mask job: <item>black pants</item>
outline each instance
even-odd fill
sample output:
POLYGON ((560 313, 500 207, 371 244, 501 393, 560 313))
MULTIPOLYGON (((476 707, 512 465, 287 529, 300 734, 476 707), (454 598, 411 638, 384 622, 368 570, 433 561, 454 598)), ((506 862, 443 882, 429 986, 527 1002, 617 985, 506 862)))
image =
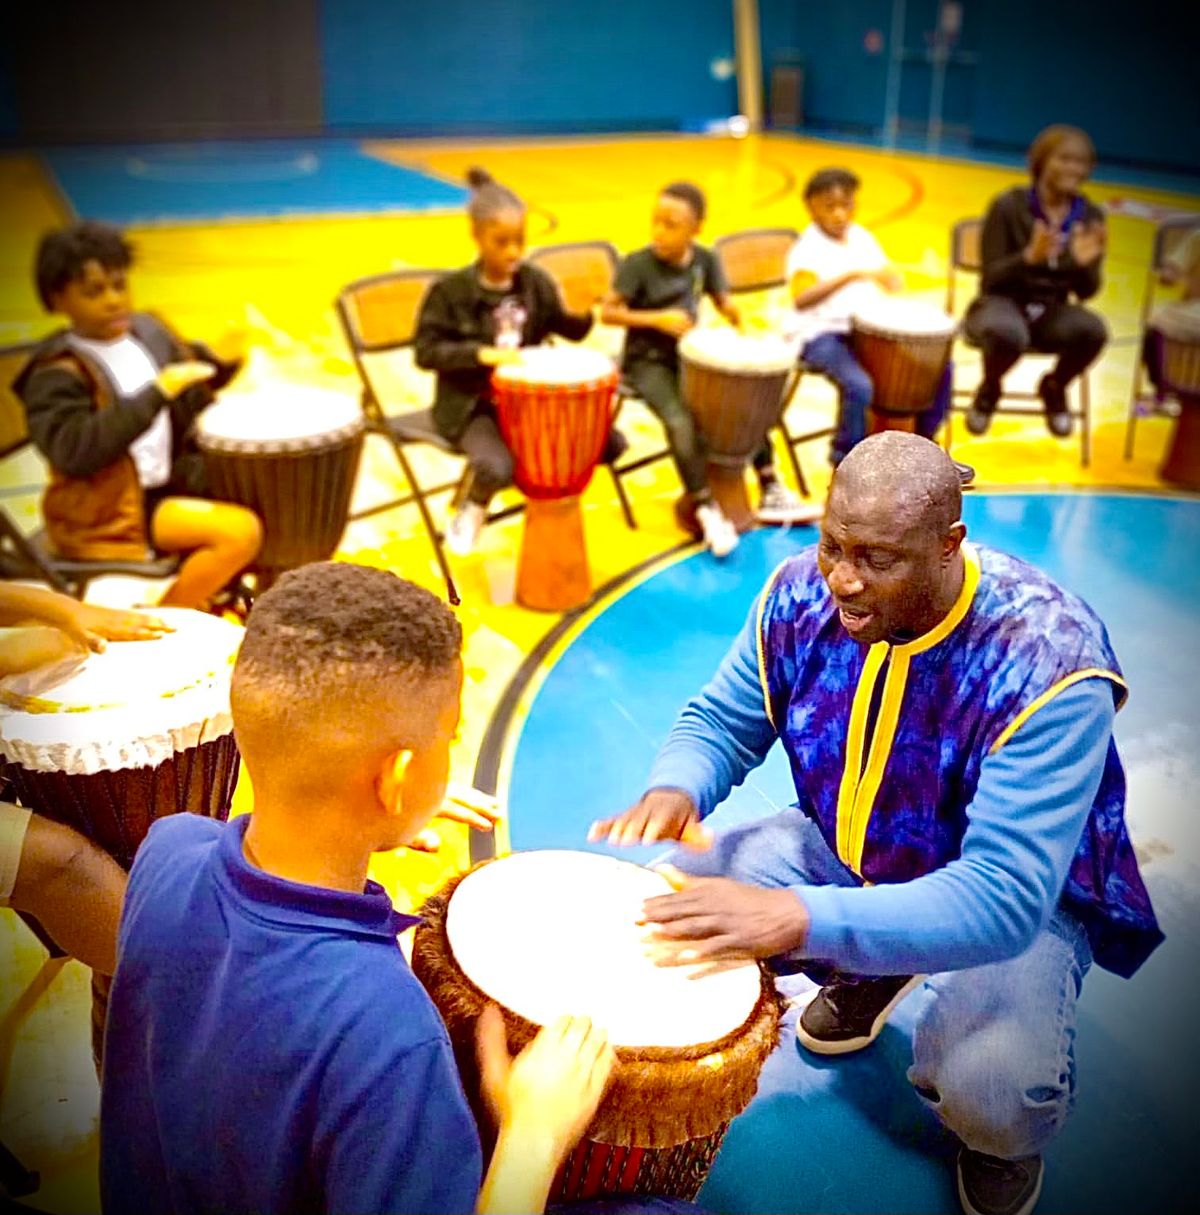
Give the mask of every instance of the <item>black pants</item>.
POLYGON ((1058 360, 1052 375, 1063 388, 1094 361, 1105 345, 1108 334, 1104 321, 1095 313, 1077 304, 1049 304, 1039 313, 1004 296, 985 295, 977 298, 970 306, 965 321, 966 334, 981 350, 983 358, 984 384, 998 395, 1002 378, 1026 351, 1057 354, 1058 360))
MULTIPOLYGON (((628 365, 624 370, 624 378, 661 421, 680 478, 686 490, 694 495, 707 493, 707 474, 705 453, 692 414, 681 399, 678 368, 660 362, 647 360, 628 365)), ((774 464, 769 438, 754 455, 753 464, 760 473, 774 464)))
MULTIPOLYGON (((457 441, 458 447, 467 457, 471 473, 468 500, 485 507, 494 494, 512 484, 514 475, 514 458, 499 429, 494 410, 490 405, 479 405, 457 441)), ((628 445, 624 437, 616 428, 610 431, 600 461, 607 464, 620 457, 628 445)))

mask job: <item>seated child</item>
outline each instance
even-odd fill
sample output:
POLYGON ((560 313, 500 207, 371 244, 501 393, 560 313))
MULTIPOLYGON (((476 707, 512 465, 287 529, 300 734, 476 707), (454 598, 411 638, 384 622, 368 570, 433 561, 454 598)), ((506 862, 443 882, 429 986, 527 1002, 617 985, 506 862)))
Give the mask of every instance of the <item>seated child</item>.
MULTIPOLYGON (((441 279, 422 302, 415 340, 416 365, 438 373, 432 417, 439 432, 467 455, 471 477, 467 496, 450 522, 445 535, 447 547, 458 556, 467 555, 476 545, 492 495, 513 483, 514 459, 500 432, 491 395, 491 370, 500 364, 520 361, 519 347, 539 345, 553 333, 575 341, 585 338, 592 326, 592 315, 567 312, 555 283, 545 271, 522 261, 526 243, 526 207, 519 197, 479 168, 470 169, 466 178, 473 191, 467 212, 480 257, 472 264, 441 279)), ((616 460, 627 447, 623 436, 614 428, 601 457, 606 464, 616 460)))
MULTIPOLYGON (((854 221, 859 179, 847 169, 829 168, 818 171, 807 182, 804 196, 812 221, 804 230, 788 256, 787 277, 797 314, 791 330, 801 343, 800 354, 805 366, 828 377, 839 389, 840 410, 830 458, 835 467, 868 432, 868 410, 874 394, 874 384, 853 353, 850 336, 851 322, 855 310, 885 292, 899 292, 903 282, 872 233, 854 221)), ((950 404, 951 370, 948 366, 929 410, 918 416, 916 430, 923 436, 932 439, 950 404)))
POLYGON ((63 313, 70 323, 41 342, 12 386, 25 404, 32 441, 51 466, 42 506, 49 541, 61 556, 83 560, 144 560, 148 549, 189 554, 162 600, 163 605, 203 608, 255 558, 261 545, 262 527, 255 513, 235 504, 207 500, 202 458, 189 441, 192 421, 238 370, 240 354, 232 337, 218 354, 201 344, 184 342, 153 315, 132 312, 127 276, 134 252, 120 231, 104 223, 84 222, 45 235, 37 252, 35 274, 38 294, 46 310, 63 313))
POLYGON ((599 1105, 615 1056, 586 1018, 567 1017, 547 1028, 513 1061, 498 1010, 481 1020, 479 1042, 485 1106, 498 1118, 498 1140, 481 1192, 482 1150, 444 1024, 399 947, 396 935, 414 924, 367 875, 371 854, 407 846, 443 805, 451 744, 459 728, 462 628, 445 603, 385 570, 344 563, 317 563, 288 572, 255 601, 234 670, 230 700, 235 730, 254 794, 254 812, 225 823, 185 813, 153 824, 130 872, 107 1029, 101 1115, 101 1192, 105 1213, 229 1211, 282 1215, 358 1212, 540 1212, 558 1167, 599 1105))
MULTIPOLYGON (((1196 328, 1200 328, 1200 226, 1181 240, 1172 254, 1165 259, 1159 274, 1159 282, 1165 286, 1180 286, 1181 290, 1178 300, 1166 306, 1174 315, 1176 323, 1193 314, 1196 328)), ((1167 391, 1162 372, 1161 328, 1157 322, 1161 319, 1164 308, 1159 308, 1152 316, 1144 335, 1142 355, 1148 377, 1154 390, 1156 402, 1160 404, 1166 399, 1167 391)))
MULTIPOLYGON (((690 497, 705 541, 715 556, 724 557, 736 547, 739 535, 714 499, 708 484, 704 451, 691 413, 680 397, 678 340, 696 324, 702 295, 708 294, 724 318, 737 327, 740 313, 730 299, 719 262, 713 252, 695 241, 707 212, 704 193, 691 182, 675 182, 661 189, 652 214, 652 244, 627 256, 619 267, 612 294, 601 309, 602 322, 627 328, 623 359, 623 376, 661 421, 683 485, 690 497)), ((776 475, 768 439, 753 458, 762 493, 758 515, 763 522, 780 523, 810 521, 813 514, 781 484, 776 475)))

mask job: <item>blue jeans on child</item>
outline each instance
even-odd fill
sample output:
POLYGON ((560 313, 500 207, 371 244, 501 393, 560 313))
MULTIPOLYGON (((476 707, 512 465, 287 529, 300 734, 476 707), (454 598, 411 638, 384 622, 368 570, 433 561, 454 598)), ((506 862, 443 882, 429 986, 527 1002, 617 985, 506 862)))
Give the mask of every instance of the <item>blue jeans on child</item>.
MULTIPOLYGON (((867 436, 868 412, 874 393, 874 386, 869 376, 855 357, 848 334, 829 332, 818 335, 807 342, 802 349, 801 357, 806 367, 829 378, 839 389, 840 407, 837 430, 832 443, 831 457, 835 467, 858 442, 867 436)), ((930 408, 916 417, 916 433, 932 440, 949 409, 952 380, 952 365, 948 364, 936 391, 930 408)))
MULTIPOLYGON (((1077 919, 1060 908, 1027 952, 1012 960, 931 976, 926 985, 932 995, 917 1022, 913 1037, 913 1064, 906 1075, 921 1099, 962 1142, 974 1150, 1009 1160, 1038 1153, 1062 1128, 1075 1100, 1074 1046, 1076 1002, 1092 958, 1087 936, 1077 919)), ((698 876, 723 876, 764 888, 812 884, 856 885, 856 881, 824 841, 814 823, 795 809, 718 833, 711 849, 701 852, 679 847, 668 858, 682 871, 698 876)), ((785 957, 768 962, 781 974, 803 970, 820 983, 830 980, 831 969, 785 957)))

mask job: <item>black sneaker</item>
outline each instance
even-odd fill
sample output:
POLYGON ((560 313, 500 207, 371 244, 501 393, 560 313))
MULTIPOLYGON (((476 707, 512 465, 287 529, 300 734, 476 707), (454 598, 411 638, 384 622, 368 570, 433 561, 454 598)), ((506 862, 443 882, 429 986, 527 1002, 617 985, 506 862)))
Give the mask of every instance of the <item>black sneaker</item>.
POLYGON ((975 468, 971 466, 953 459, 952 462, 960 480, 960 484, 964 487, 968 486, 974 481, 976 474, 975 468))
POLYGON ((973 435, 980 436, 987 431, 999 399, 999 389, 985 383, 981 383, 965 416, 965 423, 968 431, 973 435))
POLYGON ((893 1009, 904 997, 923 983, 925 976, 900 975, 855 979, 843 979, 823 986, 803 1011, 796 1025, 797 1036, 802 1045, 816 1054, 833 1055, 849 1053, 862 1049, 875 1040, 893 1009))
POLYGON ((1033 1211, 1041 1192, 1044 1170, 1042 1156, 1035 1155, 1010 1161, 974 1151, 964 1146, 958 1155, 957 1180, 960 1203, 966 1215, 1028 1215, 1033 1211))
POLYGON ((1070 437, 1073 423, 1067 407, 1065 391, 1051 373, 1042 377, 1038 387, 1038 394, 1044 405, 1046 425, 1051 434, 1061 438, 1070 437))

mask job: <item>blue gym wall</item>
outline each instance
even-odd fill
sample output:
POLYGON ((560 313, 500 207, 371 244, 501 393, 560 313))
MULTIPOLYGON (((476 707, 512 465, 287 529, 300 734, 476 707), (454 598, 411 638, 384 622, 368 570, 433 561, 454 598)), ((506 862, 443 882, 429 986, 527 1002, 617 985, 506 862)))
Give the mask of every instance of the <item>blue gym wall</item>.
POLYGON ((322 0, 321 35, 325 124, 334 133, 468 133, 678 128, 692 126, 736 112, 736 81, 714 79, 711 61, 733 57, 732 4, 728 0, 450 0, 322 0))

